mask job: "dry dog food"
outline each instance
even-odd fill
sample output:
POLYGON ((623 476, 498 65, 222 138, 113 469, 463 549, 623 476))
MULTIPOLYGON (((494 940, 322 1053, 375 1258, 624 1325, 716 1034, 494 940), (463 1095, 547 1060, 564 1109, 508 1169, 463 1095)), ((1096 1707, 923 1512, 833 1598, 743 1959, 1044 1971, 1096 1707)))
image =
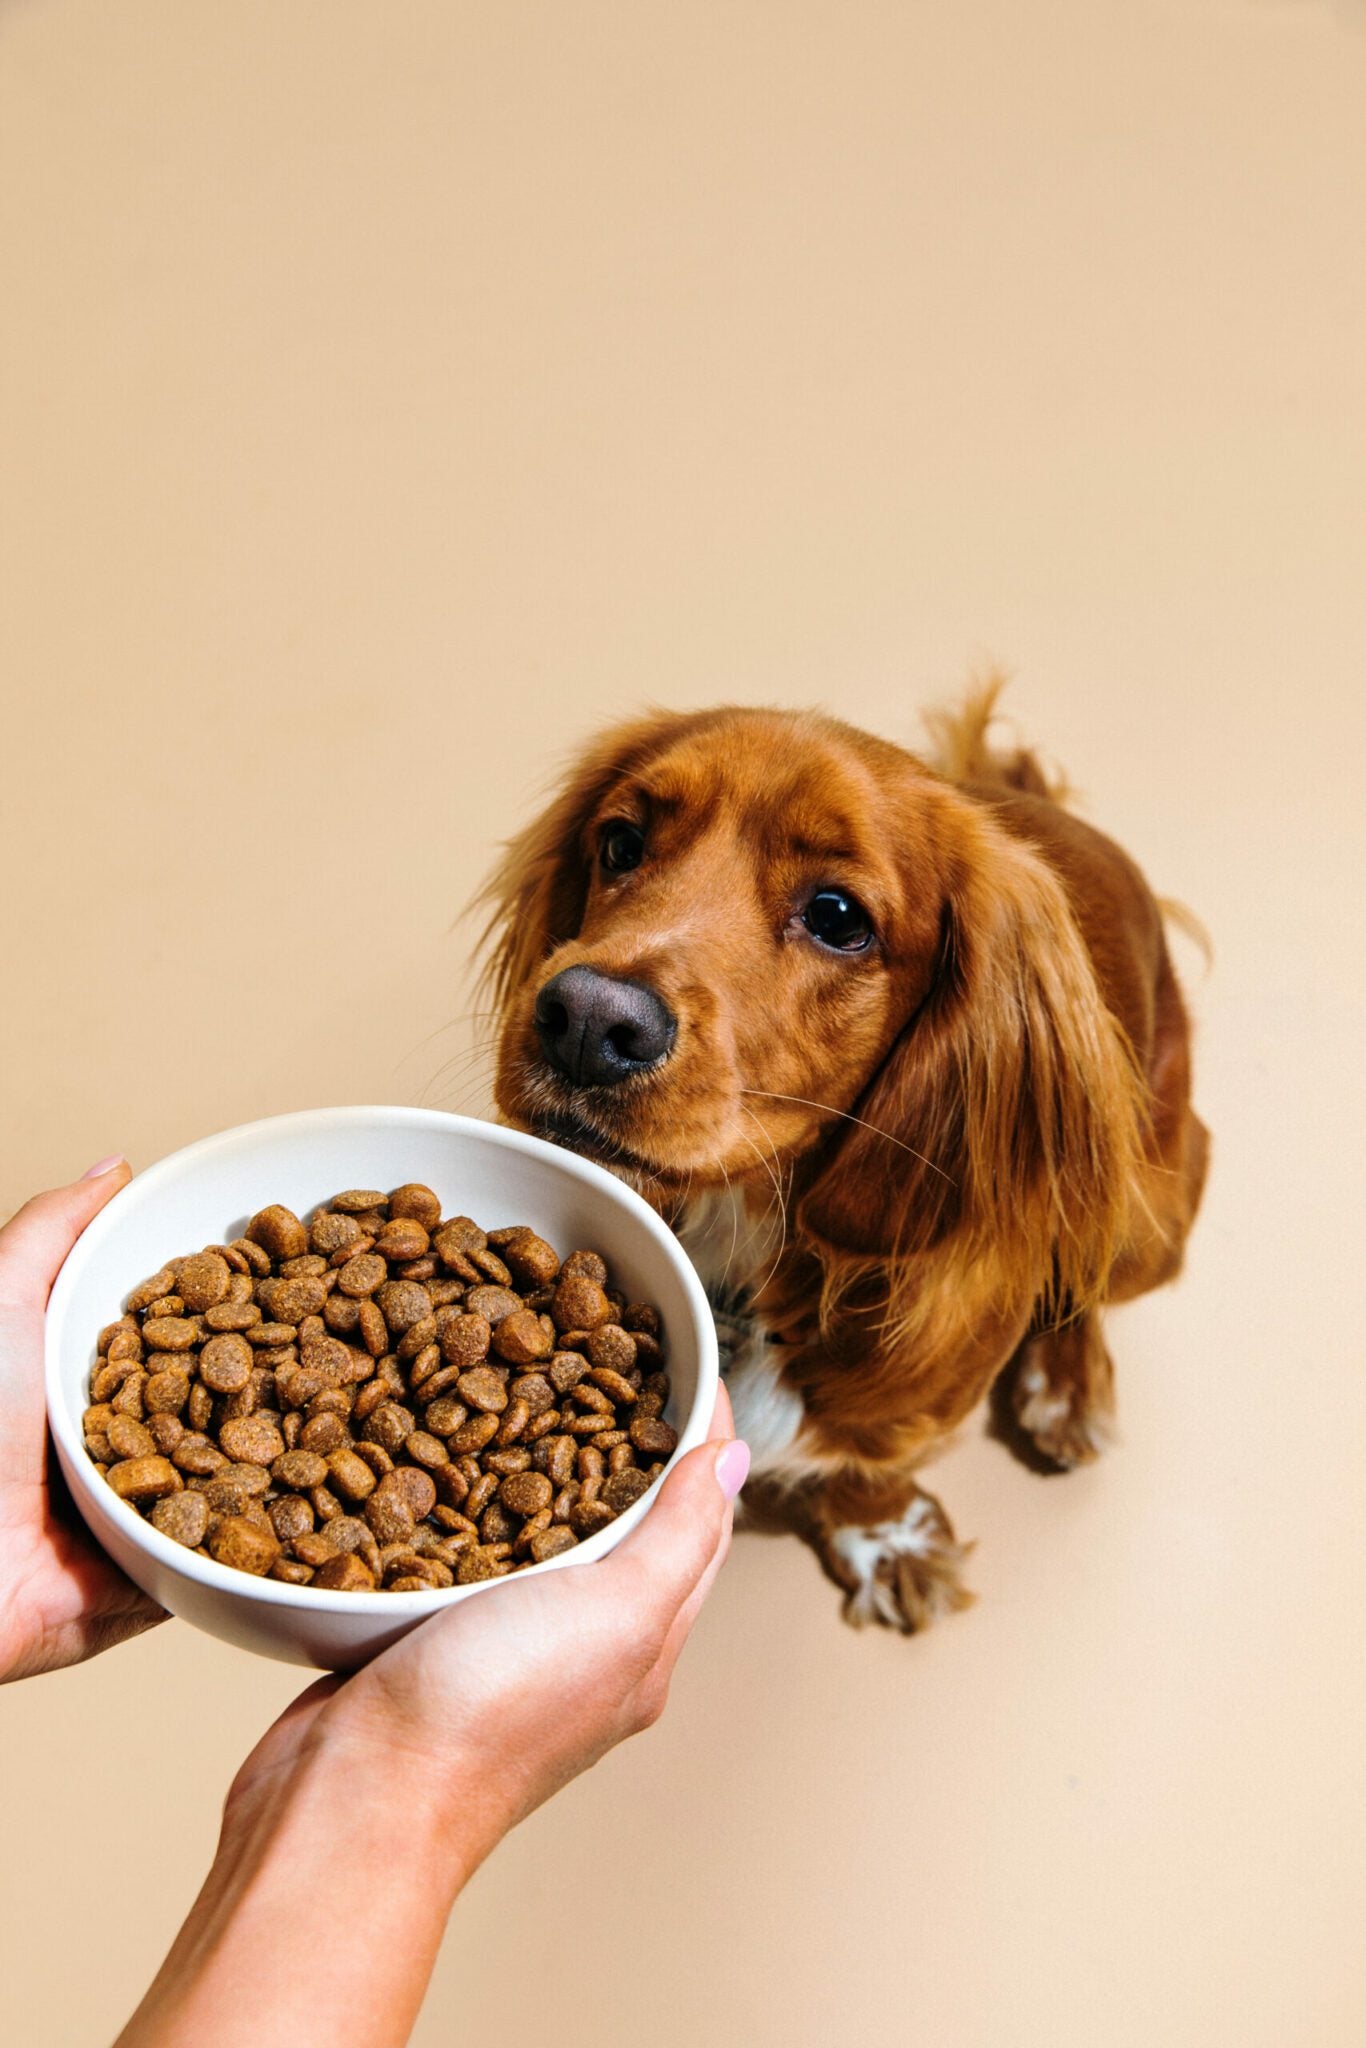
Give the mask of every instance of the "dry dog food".
POLYGON ((250 1574, 340 1591, 425 1591, 497 1577, 554 1556, 603 1528, 651 1487, 678 1441, 664 1414, 669 1395, 656 1309, 624 1299, 597 1253, 578 1249, 563 1259, 528 1226, 485 1231, 467 1217, 443 1218, 433 1190, 413 1183, 391 1191, 347 1189, 304 1220, 278 1204, 259 1211, 239 1239, 173 1259, 129 1294, 124 1314, 101 1331, 84 1424, 86 1447, 111 1488, 174 1542, 250 1574))

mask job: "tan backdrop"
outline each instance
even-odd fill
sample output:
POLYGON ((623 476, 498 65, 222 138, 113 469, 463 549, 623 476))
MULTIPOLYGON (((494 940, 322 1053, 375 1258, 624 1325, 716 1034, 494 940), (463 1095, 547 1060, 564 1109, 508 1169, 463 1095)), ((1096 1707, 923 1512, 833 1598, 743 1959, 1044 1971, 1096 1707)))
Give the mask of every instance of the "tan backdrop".
MULTIPOLYGON (((1185 1280, 1115 1319, 1123 1443, 1098 1469, 1044 1482, 971 1429, 937 1476, 974 1556, 977 1608, 916 1643, 847 1633, 813 1564, 793 1543, 740 1543, 657 1730, 577 1785, 503 1848, 459 1907, 416 2039, 890 2048, 1345 2048, 1363 2038, 1363 1470, 1361 797, 1366 396, 1366 10, 1345 0, 974 0, 607 5, 10 0, 0 8, 4 747, 4 1204, 121 1146, 137 1165, 216 1127, 300 1105, 384 1099, 486 1105, 459 905, 572 742, 642 700, 823 702, 895 736, 991 657, 1017 671, 1010 709, 1218 945, 1209 979, 1183 950, 1201 1023, 1199 1101, 1216 1133, 1217 1167, 1185 1280)), ((4 1697, 0 1968, 15 2042, 102 2042, 136 1999, 204 1869, 230 1768, 301 1681, 173 1624, 130 1649, 4 1697)))

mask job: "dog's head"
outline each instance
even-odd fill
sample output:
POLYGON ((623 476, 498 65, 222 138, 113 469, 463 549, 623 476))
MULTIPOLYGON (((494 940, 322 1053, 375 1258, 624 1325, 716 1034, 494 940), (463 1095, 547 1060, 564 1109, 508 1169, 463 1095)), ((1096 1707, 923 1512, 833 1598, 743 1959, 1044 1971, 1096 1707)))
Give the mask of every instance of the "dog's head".
POLYGON ((1118 1229, 1119 1188, 1136 1132, 1137 1082, 1058 883, 1036 856, 1001 832, 988 813, 902 750, 822 716, 725 709, 646 718, 607 734, 586 752, 546 812, 512 844, 489 889, 495 940, 490 973, 502 1020, 495 1095, 509 1120, 614 1165, 656 1200, 713 1184, 759 1182, 794 1168, 802 1225, 817 1243, 852 1256, 885 1257, 927 1250, 953 1232, 1031 1237, 1030 1250, 1075 1297, 1118 1229))

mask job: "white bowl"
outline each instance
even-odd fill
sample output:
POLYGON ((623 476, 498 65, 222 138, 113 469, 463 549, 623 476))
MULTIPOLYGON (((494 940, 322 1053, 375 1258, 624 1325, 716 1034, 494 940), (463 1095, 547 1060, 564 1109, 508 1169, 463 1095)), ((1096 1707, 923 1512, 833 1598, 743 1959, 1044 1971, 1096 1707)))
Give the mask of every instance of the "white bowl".
MULTIPOLYGON (((502 1579, 422 1593, 343 1593, 293 1586, 230 1569, 172 1542, 119 1498, 99 1475, 83 1446, 81 1422, 99 1329, 119 1314, 126 1294, 167 1259, 238 1235, 253 1212, 278 1201, 303 1214, 344 1187, 427 1183, 449 1214, 468 1213, 486 1227, 529 1223, 562 1253, 585 1246, 600 1251, 626 1294, 655 1303, 662 1317, 672 1389, 669 1413, 680 1435, 672 1463, 705 1439, 719 1379, 714 1327, 703 1288, 673 1234, 641 1198, 599 1166, 537 1139, 476 1120, 424 1109, 380 1106, 305 1111, 230 1129, 176 1152, 133 1179, 91 1223, 64 1264, 52 1293, 45 1326, 48 1418, 63 1473, 91 1533, 131 1579, 163 1607, 215 1635, 261 1654, 327 1669, 355 1669, 430 1615, 473 1594, 495 1591, 502 1579)), ((638 1523, 657 1495, 657 1486, 596 1536, 530 1570, 541 1572, 600 1559, 638 1523)))

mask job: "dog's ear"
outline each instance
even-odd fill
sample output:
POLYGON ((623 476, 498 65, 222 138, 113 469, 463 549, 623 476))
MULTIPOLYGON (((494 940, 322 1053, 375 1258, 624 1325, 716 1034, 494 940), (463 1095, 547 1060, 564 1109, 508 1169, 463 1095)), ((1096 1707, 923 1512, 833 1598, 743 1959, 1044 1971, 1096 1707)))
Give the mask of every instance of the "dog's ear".
POLYGON ((557 794, 534 820, 505 846, 503 856, 472 906, 487 915, 479 946, 486 956, 481 983, 500 1012, 541 960, 578 931, 584 910, 591 856, 584 837, 588 822, 614 782, 627 774, 687 720, 679 714, 656 713, 616 726, 597 738, 575 758, 557 794))
POLYGON ((983 1260, 1017 1306, 1041 1295, 1063 1314, 1096 1299, 1128 1230, 1146 1114, 1146 1090, 1122 1027, 1108 1010, 1061 884, 1040 858, 957 794, 944 796, 951 849, 937 964, 928 994, 906 1024, 856 1110, 862 1121, 841 1138, 801 1204, 800 1223, 836 1266, 876 1259, 887 1264, 893 1298, 926 1270, 923 1255, 954 1245, 953 1270, 960 1274, 983 1260))

